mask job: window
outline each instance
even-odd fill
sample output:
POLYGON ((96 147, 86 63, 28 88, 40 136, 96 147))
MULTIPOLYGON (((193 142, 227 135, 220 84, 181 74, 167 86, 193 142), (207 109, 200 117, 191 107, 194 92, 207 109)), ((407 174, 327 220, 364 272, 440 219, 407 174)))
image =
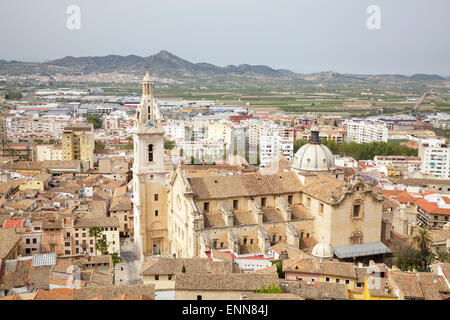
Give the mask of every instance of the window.
POLYGON ((79 248, 76 248, 76 254, 80 253, 79 252, 79 248))
POLYGON ((154 201, 158 201, 158 194, 154 194, 154 201))
POLYGON ((37 239, 35 238, 33 238, 32 241, 33 244, 36 244, 37 243, 37 239))
POLYGON ((149 162, 153 162, 153 145, 151 144, 149 145, 148 146, 148 160, 149 162))
POLYGON ((309 235, 311 234, 307 233, 306 236, 306 238, 309 238, 309 235))
POLYGON ((335 283, 340 283, 340 279, 338 278, 336 278, 335 283))
POLYGON ((91 238, 90 243, 92 246, 93 244, 93 240, 91 238))
POLYGON ((264 197, 265 198, 261 198, 261 207, 266 207, 266 198, 264 197))
POLYGON ((79 237, 79 234, 77 233, 75 233, 75 237, 79 237))
POLYGON ((330 278, 328 277, 326 277, 325 280, 326 282, 330 282, 330 278))
POLYGON ((217 246, 217 240, 214 240, 213 242, 213 246, 216 250, 217 246))
POLYGON ((300 239, 303 239, 304 234, 303 230, 300 234, 300 239))
POLYGON ((253 244, 253 239, 250 239, 250 244, 253 244))
POLYGON ((66 235, 68 237, 70 237, 70 232, 67 232, 66 235))
POLYGON ((222 241, 220 244, 221 249, 222 247, 223 249, 224 244, 222 241))
POLYGON ((353 208, 353 217, 356 218, 360 217, 360 207, 362 207, 358 204, 356 205, 354 205, 353 208))
POLYGON ((124 221, 127 221, 127 215, 124 215, 124 221))
POLYGON ((168 275, 168 280, 172 280, 172 275, 168 275))
POLYGON ((158 216, 158 210, 155 210, 155 216, 158 216))
POLYGON ((86 233, 84 233, 83 232, 82 237, 86 237, 86 233))
POLYGON ((65 254, 68 255, 70 255, 70 250, 65 250, 65 254))
POLYGON ((323 213, 324 209, 324 204, 323 203, 319 203, 319 213, 323 213))
POLYGON ((202 300, 202 296, 201 295, 197 295, 197 300, 202 300))
POLYGON ((209 202, 205 202, 204 205, 204 212, 208 213, 209 211, 209 202))
POLYGON ((90 248, 90 252, 93 253, 93 248, 90 248))
POLYGON ((272 238, 272 242, 275 242, 276 240, 276 234, 273 234, 272 238))
POLYGON ((364 283, 357 283, 356 286, 358 288, 362 288, 363 284, 364 283))
POLYGON ((292 195, 288 195, 288 204, 291 205, 292 205, 293 201, 293 196, 292 195))
POLYGON ((155 280, 159 280, 159 275, 155 275, 155 280))
POLYGON ((233 200, 233 210, 238 210, 238 200, 233 200))
POLYGON ((67 247, 70 246, 70 242, 65 242, 65 246, 67 247))
POLYGON ((350 284, 350 280, 346 279, 348 280, 345 280, 345 284, 348 285, 350 284))
POLYGON ((282 236, 279 236, 279 241, 283 240, 282 239, 282 236))
POLYGON ((30 238, 26 239, 26 244, 30 244, 30 239, 28 239, 30 238))
POLYGON ((243 240, 243 244, 246 245, 247 244, 247 240, 246 236, 243 240))
POLYGON ((26 248, 25 251, 26 254, 30 254, 31 253, 31 249, 30 248, 26 248))
POLYGON ((77 239, 75 242, 75 245, 79 246, 77 245, 79 245, 79 241, 77 239))

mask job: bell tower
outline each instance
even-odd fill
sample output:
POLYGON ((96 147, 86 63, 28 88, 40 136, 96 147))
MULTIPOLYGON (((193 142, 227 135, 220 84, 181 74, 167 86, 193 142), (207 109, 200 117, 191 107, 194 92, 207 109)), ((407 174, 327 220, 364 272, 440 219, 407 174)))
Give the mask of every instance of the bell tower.
POLYGON ((146 256, 168 253, 167 222, 167 202, 166 171, 164 163, 164 131, 161 124, 161 117, 157 103, 153 96, 153 85, 147 66, 146 73, 142 83, 143 91, 141 101, 137 109, 136 118, 133 135, 134 147, 133 179, 134 229, 134 241, 139 251, 141 260, 146 256))

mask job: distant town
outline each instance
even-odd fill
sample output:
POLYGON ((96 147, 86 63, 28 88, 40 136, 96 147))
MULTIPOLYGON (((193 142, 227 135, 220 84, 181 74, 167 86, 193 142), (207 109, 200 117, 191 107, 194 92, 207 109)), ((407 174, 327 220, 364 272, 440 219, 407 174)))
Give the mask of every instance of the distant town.
POLYGON ((329 72, 304 76, 300 79, 230 79, 225 81, 154 75, 150 64, 137 74, 118 73, 0 73, 0 300, 448 300, 450 296, 450 150, 448 145, 450 122, 450 79, 433 77, 353 76, 329 72))

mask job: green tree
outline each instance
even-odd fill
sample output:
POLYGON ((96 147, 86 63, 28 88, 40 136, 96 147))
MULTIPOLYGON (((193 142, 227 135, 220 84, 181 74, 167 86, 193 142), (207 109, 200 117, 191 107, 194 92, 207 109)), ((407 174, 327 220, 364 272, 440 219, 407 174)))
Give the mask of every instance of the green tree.
POLYGON ((96 242, 96 249, 100 251, 102 255, 104 255, 108 254, 108 245, 106 239, 102 238, 99 238, 96 242))
POLYGON ((99 141, 95 141, 95 150, 99 150, 100 151, 105 149, 105 143, 99 141))
POLYGON ((413 269, 420 270, 420 251, 408 245, 399 245, 394 250, 394 263, 400 270, 405 271, 412 271, 413 269))
POLYGON ((282 270, 282 262, 279 258, 279 260, 275 260, 271 261, 272 265, 276 265, 277 266, 277 270, 278 276, 279 278, 283 279, 285 278, 285 274, 282 270))
POLYGON ((281 286, 282 285, 278 286, 274 284, 270 284, 272 285, 268 285, 266 289, 265 285, 262 285, 261 288, 256 290, 256 293, 262 293, 260 294, 268 293, 275 294, 284 292, 283 291, 281 286))
POLYGON ((420 228, 416 234, 414 235, 412 239, 414 244, 420 249, 420 254, 421 266, 425 272, 426 269, 427 271, 429 265, 432 261, 434 257, 433 256, 430 249, 432 244, 432 240, 430 234, 428 230, 424 228, 420 228))
MULTIPOLYGON (((393 155, 417 156, 418 150, 397 144, 392 144, 381 142, 363 143, 359 144, 355 142, 339 142, 329 141, 322 138, 321 143, 329 148, 332 153, 336 155, 353 157, 356 160, 360 160, 373 159, 377 155, 384 155, 382 156, 393 155)), ((300 139, 294 142, 294 153, 304 145, 309 142, 301 139, 300 139)))
POLYGON ((165 140, 164 143, 164 149, 167 150, 172 150, 175 146, 175 141, 167 140, 165 140))
POLYGON ((436 252, 438 257, 441 262, 450 262, 450 249, 444 248, 438 248, 436 252))
POLYGON ((186 273, 186 269, 184 264, 182 267, 182 268, 181 272, 184 273, 186 273))
POLYGON ((101 128, 102 124, 102 120, 100 115, 96 114, 91 114, 93 115, 86 115, 85 117, 87 122, 89 123, 93 123, 94 129, 98 129, 101 128))
POLYGON ((116 253, 112 253, 110 254, 111 256, 111 261, 113 265, 113 284, 115 284, 115 268, 116 264, 120 263, 121 261, 121 260, 120 256, 116 253))
POLYGON ((8 90, 5 95, 5 99, 8 100, 20 100, 23 96, 21 92, 19 91, 8 90))
POLYGON ((102 229, 96 226, 89 228, 89 235, 90 237, 94 237, 95 241, 96 245, 97 243, 97 239, 101 237, 103 234, 103 233, 102 229))

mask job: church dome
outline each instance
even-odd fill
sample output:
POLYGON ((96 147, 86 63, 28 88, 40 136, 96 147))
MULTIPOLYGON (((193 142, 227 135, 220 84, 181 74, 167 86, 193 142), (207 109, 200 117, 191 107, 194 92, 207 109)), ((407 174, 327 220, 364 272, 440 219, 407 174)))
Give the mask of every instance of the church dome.
POLYGON ((306 171, 331 171, 336 169, 335 164, 334 157, 331 151, 324 145, 320 144, 319 137, 319 133, 318 128, 312 128, 311 133, 311 142, 303 146, 298 150, 294 156, 292 168, 299 170, 306 171))
POLYGON ((316 244, 313 249, 311 253, 314 256, 318 258, 331 258, 333 257, 333 253, 332 249, 328 244, 321 242, 317 244, 316 244))

